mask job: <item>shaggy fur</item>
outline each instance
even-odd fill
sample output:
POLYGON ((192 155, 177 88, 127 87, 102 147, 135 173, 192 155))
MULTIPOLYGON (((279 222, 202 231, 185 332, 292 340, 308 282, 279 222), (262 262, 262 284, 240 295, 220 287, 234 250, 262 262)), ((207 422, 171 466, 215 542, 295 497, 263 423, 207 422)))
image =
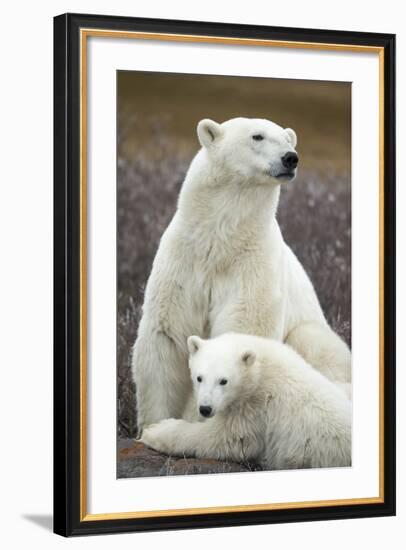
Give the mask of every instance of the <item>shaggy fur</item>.
POLYGON ((241 462, 248 461, 260 462, 266 469, 283 469, 350 466, 351 462, 351 404, 343 391, 314 369, 289 346, 272 340, 242 334, 228 333, 207 341, 194 336, 189 338, 191 376, 194 388, 194 396, 189 413, 198 417, 201 406, 211 408, 211 417, 201 422, 189 422, 185 420, 168 419, 144 429, 142 440, 146 445, 170 455, 183 455, 241 462))
POLYGON ((142 318, 133 352, 133 374, 137 392, 138 434, 147 425, 169 417, 180 418, 191 390, 191 384, 187 366, 187 337, 192 334, 210 338, 231 331, 268 337, 291 344, 307 361, 333 381, 348 386, 351 380, 351 356, 348 347, 328 326, 311 283, 300 263, 283 239, 276 218, 280 187, 295 176, 295 169, 288 175, 281 159, 288 152, 293 152, 296 145, 296 133, 265 120, 236 118, 220 124, 206 119, 198 124, 198 136, 202 147, 192 162, 180 193, 177 212, 162 237, 146 289, 142 318), (252 138, 261 134, 262 140, 252 138))

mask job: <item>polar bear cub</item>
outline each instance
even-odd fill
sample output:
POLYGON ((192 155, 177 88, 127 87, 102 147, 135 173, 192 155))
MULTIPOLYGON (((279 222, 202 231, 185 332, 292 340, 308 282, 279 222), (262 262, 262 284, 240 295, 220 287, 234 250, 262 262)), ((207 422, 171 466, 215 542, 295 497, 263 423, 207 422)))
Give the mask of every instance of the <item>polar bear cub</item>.
POLYGON ((188 346, 190 354, 189 363, 194 392, 195 411, 202 421, 191 422, 181 419, 166 419, 145 429, 141 440, 147 445, 159 451, 172 455, 185 455, 223 460, 259 462, 265 469, 286 469, 351 466, 351 402, 340 388, 312 367, 288 345, 266 338, 234 333, 227 333, 210 340, 204 340, 196 336, 189 337, 188 346))

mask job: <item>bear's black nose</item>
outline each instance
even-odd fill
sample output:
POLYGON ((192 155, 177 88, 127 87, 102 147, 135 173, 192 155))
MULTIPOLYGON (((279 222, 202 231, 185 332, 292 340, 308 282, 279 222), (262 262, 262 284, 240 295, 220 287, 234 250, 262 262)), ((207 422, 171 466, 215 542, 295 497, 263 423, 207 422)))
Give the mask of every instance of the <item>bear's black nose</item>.
POLYGON ((281 158, 283 166, 289 170, 292 170, 296 168, 299 160, 298 155, 294 152, 288 152, 281 158))
POLYGON ((202 416, 207 418, 208 417, 211 415, 212 411, 212 407, 208 406, 200 406, 199 411, 202 416))

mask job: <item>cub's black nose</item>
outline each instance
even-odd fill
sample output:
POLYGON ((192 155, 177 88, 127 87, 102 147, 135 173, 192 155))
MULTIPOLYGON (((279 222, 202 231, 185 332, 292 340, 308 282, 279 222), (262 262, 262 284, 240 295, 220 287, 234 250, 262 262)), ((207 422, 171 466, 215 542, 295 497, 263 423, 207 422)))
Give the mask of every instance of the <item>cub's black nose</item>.
POLYGON ((289 170, 292 170, 296 168, 299 160, 298 155, 294 152, 288 152, 281 158, 283 166, 289 170))
POLYGON ((200 406, 199 411, 202 416, 207 418, 208 417, 211 415, 212 411, 212 407, 208 406, 200 406))

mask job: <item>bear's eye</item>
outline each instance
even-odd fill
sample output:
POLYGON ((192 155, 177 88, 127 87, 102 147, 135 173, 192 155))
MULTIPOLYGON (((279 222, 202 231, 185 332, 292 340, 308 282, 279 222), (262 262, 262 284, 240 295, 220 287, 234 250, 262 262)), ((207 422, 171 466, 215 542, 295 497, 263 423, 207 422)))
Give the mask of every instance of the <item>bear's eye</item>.
POLYGON ((219 384, 224 386, 225 385, 227 384, 228 380, 226 379, 221 379, 219 383, 219 384))
POLYGON ((202 377, 201 376, 197 376, 197 380, 199 383, 202 382, 202 377))
POLYGON ((260 134, 256 134, 252 136, 252 139, 256 141, 260 141, 264 140, 264 136, 260 134))

